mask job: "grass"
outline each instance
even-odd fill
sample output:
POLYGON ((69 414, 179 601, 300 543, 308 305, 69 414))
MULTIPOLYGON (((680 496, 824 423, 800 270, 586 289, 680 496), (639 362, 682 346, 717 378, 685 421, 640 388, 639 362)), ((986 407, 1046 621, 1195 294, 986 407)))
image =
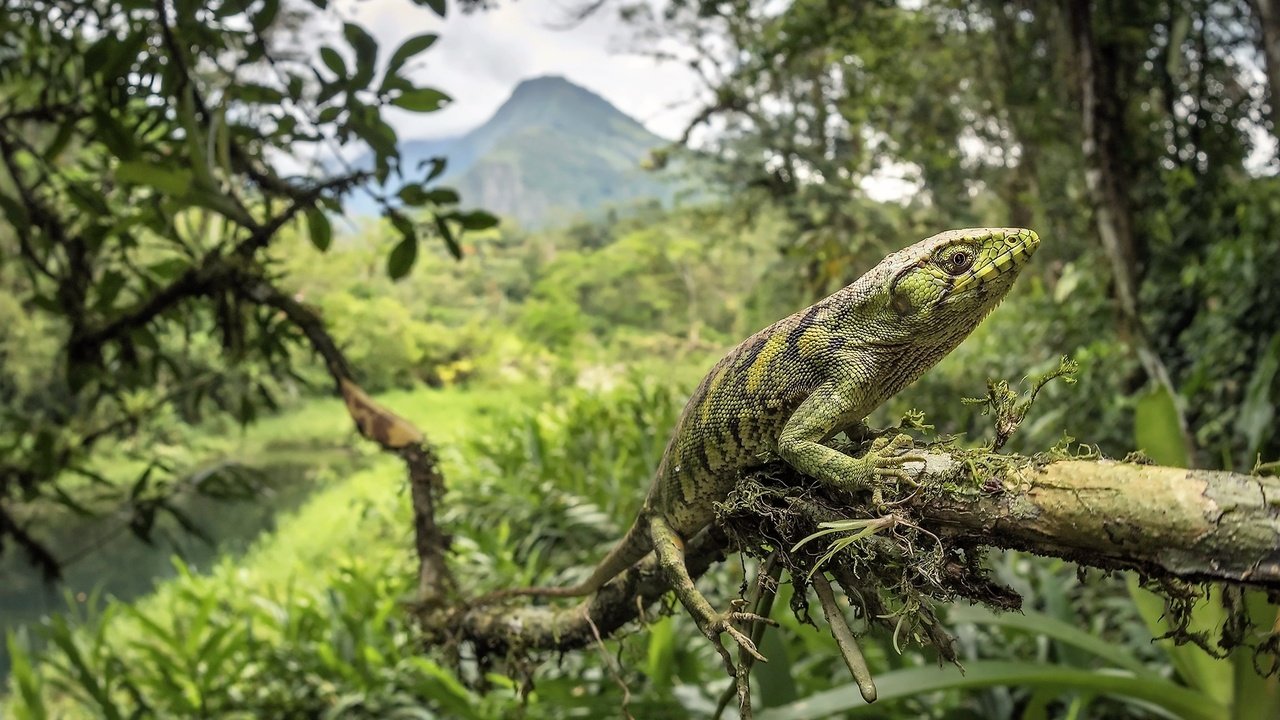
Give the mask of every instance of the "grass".
MULTIPOLYGON (((400 604, 413 593, 415 566, 403 468, 397 460, 365 449, 359 469, 328 482, 239 558, 224 557, 199 574, 178 561, 177 577, 135 603, 108 602, 100 612, 81 607, 38 628, 48 650, 38 651, 29 632, 9 639, 16 659, 10 702, 0 713, 12 718, 165 716, 274 717, 538 718, 615 716, 627 697, 634 717, 706 717, 728 682, 708 645, 679 611, 641 632, 609 640, 602 652, 570 653, 537 667, 535 691, 522 700, 520 667, 443 667, 421 648, 400 604)), ((378 399, 416 424, 439 446, 449 489, 442 519, 455 536, 453 566, 467 593, 516 584, 570 582, 615 540, 640 497, 683 396, 665 381, 684 372, 673 367, 662 383, 625 378, 616 390, 567 389, 551 393, 537 385, 388 393, 378 399)), ((1116 586, 1085 584, 1064 563, 1019 560, 1016 553, 995 558, 993 572, 1025 594, 1028 615, 995 616, 961 608, 950 613, 968 673, 936 668, 928 654, 913 646, 896 653, 888 638, 874 630, 862 641, 882 694, 874 709, 866 709, 846 675, 829 634, 784 611, 775 614, 782 627, 764 636, 770 662, 756 669, 760 716, 811 720, 831 714, 921 717, 927 707, 985 716, 1041 718, 1069 700, 1078 715, 1129 717, 1155 706, 1188 717, 1219 716, 1229 706, 1173 679, 1167 661, 1116 586), (1081 619, 1077 605, 1108 609, 1081 619)), ((236 441, 239 448, 282 448, 328 436, 336 443, 358 443, 339 402, 321 399, 254 427, 236 441)), ((700 583, 721 606, 739 591, 743 567, 727 561, 700 583)), ((782 585, 777 607, 793 607, 790 584, 782 585)))
MULTIPOLYGON (((179 429, 188 439, 183 465, 232 460, 268 471, 272 485, 289 482, 248 506, 190 497, 191 511, 225 554, 214 558, 213 550, 185 541, 148 546, 126 534, 115 537, 105 551, 118 562, 100 562, 102 552, 71 567, 61 588, 68 599, 59 605, 56 592, 37 581, 10 583, 0 597, 6 616, 3 629, 12 630, 60 607, 91 615, 101 606, 96 589, 107 588, 147 617, 166 617, 176 594, 190 590, 191 580, 162 581, 151 594, 132 599, 158 580, 193 570, 170 556, 179 547, 219 589, 210 593, 238 592, 279 597, 293 586, 323 587, 334 557, 403 559, 411 548, 408 504, 403 493, 403 470, 398 460, 383 456, 357 436, 340 400, 314 398, 286 412, 243 428, 179 429), (265 525, 274 529, 252 541, 244 533, 258 534, 265 525), (292 467, 305 468, 306 473, 292 473, 292 467)), ((388 393, 379 399, 419 425, 432 441, 450 449, 496 408, 534 402, 543 391, 537 385, 529 384, 468 389, 421 389, 388 393)), ((72 545, 100 534, 103 522, 70 517, 59 523, 72 545), (74 523, 84 524, 84 530, 73 530, 74 523)), ((117 463, 104 458, 105 478, 127 484, 143 467, 116 457, 117 463)), ((32 571, 11 553, 6 565, 18 580, 32 571)), ((9 652, 0 645, 0 672, 6 668, 9 652)), ((116 621, 116 635, 128 637, 127 623, 116 621)), ((446 463, 458 454, 445 452, 446 463)))
MULTIPOLYGON (((349 443, 369 456, 362 468, 318 490, 296 511, 279 518, 276 530, 256 543, 243 557, 223 560, 221 564, 233 568, 240 581, 265 586, 290 584, 312 574, 338 551, 357 554, 376 544, 391 545, 398 550, 409 551, 410 513, 404 493, 403 464, 398 459, 381 454, 358 437, 340 400, 334 399, 314 399, 295 410, 257 423, 241 441, 241 447, 249 450, 309 443, 328 437, 341 444, 349 443)), ((385 394, 377 398, 389 408, 416 423, 432 442, 445 449, 455 447, 482 418, 499 408, 516 403, 532 403, 542 391, 533 384, 465 390, 456 388, 404 390, 385 394)), ((445 451, 444 462, 456 461, 457 453, 445 451)))

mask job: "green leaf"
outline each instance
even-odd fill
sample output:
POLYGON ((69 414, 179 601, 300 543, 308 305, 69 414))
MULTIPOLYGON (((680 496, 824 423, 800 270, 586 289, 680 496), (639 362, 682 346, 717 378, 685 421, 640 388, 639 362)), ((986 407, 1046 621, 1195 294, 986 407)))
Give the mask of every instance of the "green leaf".
POLYGON ((429 182, 440 176, 445 170, 447 166, 447 160, 443 157, 434 157, 420 161, 417 168, 420 170, 425 166, 429 164, 431 168, 423 182, 429 182))
POLYGON ((409 80, 399 75, 386 74, 379 88, 379 95, 388 95, 393 92, 399 92, 410 91, 414 89, 413 83, 409 80))
POLYGON ((181 257, 169 257, 150 264, 146 267, 148 274, 163 282, 168 282, 173 280, 191 267, 191 263, 188 259, 181 257))
POLYGON ((12 198, 7 195, 0 194, 0 210, 11 225, 21 233, 26 231, 30 224, 28 216, 24 206, 12 198))
POLYGON ((387 273, 392 280, 399 280, 408 274, 416 260, 417 252, 417 243, 415 238, 405 237, 393 249, 388 258, 387 273))
POLYGON ((1157 677, 1137 676, 1121 671, 1097 671, 1052 664, 1005 661, 979 661, 966 664, 963 673, 955 667, 916 667, 888 672, 875 678, 880 697, 874 705, 867 705, 855 684, 851 683, 784 706, 764 710, 756 715, 759 720, 815 720, 841 714, 852 716, 873 712, 882 715, 885 706, 898 700, 920 697, 930 692, 1006 686, 1030 690, 1056 688, 1064 692, 1077 691, 1139 701, 1161 707, 1186 720, 1213 720, 1227 716, 1227 708, 1203 694, 1157 677))
POLYGON ((408 39, 397 48, 390 58, 385 72, 387 77, 394 76, 403 65, 414 56, 428 49, 437 41, 438 35, 431 33, 417 35, 408 39))
POLYGON ((1056 690, 1051 688, 1044 688, 1037 691, 1029 698, 1019 720, 1050 720, 1051 716, 1048 711, 1049 704, 1056 699, 1060 693, 1056 690))
MULTIPOLYGON (((1181 678, 1190 686, 1221 702, 1229 702, 1232 690, 1232 668, 1229 661, 1216 659, 1194 644, 1177 645, 1171 638, 1154 641, 1156 645, 1163 649, 1181 678)), ((1164 618, 1166 609, 1164 598, 1141 587, 1136 574, 1126 572, 1126 582, 1135 606, 1154 638, 1166 634, 1171 628, 1164 618)), ((1192 632, 1212 631, 1222 625, 1226 618, 1220 600, 1220 591, 1213 588, 1208 598, 1197 601, 1193 608, 1188 630, 1192 632)))
POLYGON ((366 87, 373 76, 376 67, 378 46, 375 39, 364 29, 353 23, 345 23, 343 31, 345 37, 355 52, 356 67, 352 82, 355 87, 360 88, 366 87))
POLYGON ((1246 438, 1246 450, 1243 458, 1245 467, 1251 467, 1257 460, 1256 456, 1266 437, 1273 431, 1277 403, 1273 397, 1272 387, 1280 368, 1280 334, 1275 334, 1267 346, 1250 379, 1236 419, 1236 431, 1246 438))
POLYGON ((1188 467, 1189 455, 1182 438, 1174 399, 1165 387, 1156 387, 1138 399, 1135 409, 1135 438, 1137 446, 1158 464, 1176 467, 1188 467))
POLYGON ((406 276, 416 261, 417 253, 417 234, 416 229, 412 221, 402 213, 394 210, 387 213, 387 218, 402 236, 402 240, 393 249, 388 259, 388 274, 394 281, 406 276))
POLYGON ((396 210, 390 210, 387 215, 388 219, 401 235, 403 237, 409 237, 416 238, 417 232, 414 223, 403 213, 396 210))
POLYGON ((132 131, 119 122, 110 112, 101 107, 95 107, 92 113, 95 128, 87 134, 98 139, 117 157, 123 160, 132 160, 137 154, 137 147, 132 131))
MULTIPOLYGON (((1253 648, 1245 646, 1235 649, 1230 659, 1233 664, 1234 675, 1233 702, 1233 720, 1249 720, 1256 717, 1280 718, 1280 692, 1276 692, 1280 681, 1277 677, 1262 677, 1255 670, 1255 657, 1253 648)), ((1256 628, 1274 628, 1277 618, 1277 606, 1268 601, 1265 591, 1247 590, 1244 597, 1245 610, 1256 628)))
POLYGON ((60 125, 56 134, 43 151, 42 156, 49 161, 54 161, 65 150, 76 131, 78 118, 74 118, 64 122, 60 125))
POLYGON ((306 212, 307 221, 311 243, 320 251, 327 251, 331 245, 332 235, 331 225, 325 213, 318 208, 313 207, 306 212))
POLYGON ((347 124, 356 135, 370 145, 380 161, 396 155, 398 138, 393 128, 381 118, 373 108, 366 107, 364 112, 357 113, 353 111, 347 124))
POLYGON ((974 606, 968 607, 956 605, 950 608, 947 617, 951 623, 968 623, 999 626, 1021 631, 1034 636, 1042 636, 1083 650, 1109 663, 1114 667, 1130 671, 1138 675, 1155 675, 1121 645, 1106 641, 1074 625, 1033 610, 1027 610, 1021 613, 996 613, 984 608, 974 606))
POLYGON ((499 219, 492 214, 481 210, 475 210, 467 212, 455 214, 454 218, 459 221, 464 229, 474 231, 488 229, 499 225, 499 219))
POLYGON ((115 174, 117 180, 126 183, 146 185, 154 188, 165 194, 177 196, 185 194, 189 188, 193 179, 192 173, 179 165, 171 166, 152 163, 144 161, 123 161, 117 166, 115 174))
POLYGON ((445 216, 437 214, 435 217, 435 223, 439 232, 449 251, 455 259, 460 260, 462 256, 462 251, 449 225, 445 216))
POLYGON ((460 198, 457 192, 448 188, 438 188, 428 192, 427 195, 430 202, 438 204, 455 204, 459 202, 460 198))
POLYGON ((451 101, 450 97, 441 91, 430 88, 417 88, 403 93, 391 100, 392 105, 415 112, 432 112, 438 110, 451 101))
POLYGON ((673 618, 668 616, 649 626, 646 668, 646 675, 653 688, 660 692, 667 692, 672 685, 676 664, 676 639, 673 618))
POLYGON ((779 631, 767 627, 764 632, 760 649, 768 658, 770 662, 755 665, 756 683, 761 691, 762 707, 766 708, 784 705, 796 701, 799 697, 792 663, 786 644, 782 641, 779 631))
POLYGON ((252 24, 255 33, 260 34, 271 26, 278 14, 280 7, 280 0, 264 0, 262 9, 254 16, 252 24))
POLYGON ((47 710, 43 704, 42 679, 35 670, 31 661, 30 644, 25 626, 19 625, 16 631, 7 634, 6 642, 11 663, 10 673, 12 686, 22 700, 22 704, 13 706, 16 717, 43 718, 47 716, 47 710))
POLYGON ((113 306, 116 299, 126 283, 126 276, 118 271, 110 270, 105 273, 96 288, 97 296, 97 306, 99 310, 108 310, 113 306))
POLYGON ((341 79, 347 79, 347 69, 344 61, 339 53, 332 47, 325 46, 320 49, 320 56, 322 61, 326 67, 341 79))
POLYGON ((283 100, 284 94, 278 89, 255 83, 243 83, 233 87, 232 91, 235 97, 245 102, 261 104, 278 104, 283 100))
POLYGON ((416 5, 421 6, 427 6, 440 17, 443 18, 446 16, 446 0, 413 0, 416 5))
POLYGON ((416 184, 407 184, 399 190, 398 195, 399 199, 407 205, 412 206, 420 206, 429 202, 429 195, 425 189, 420 185, 416 184))

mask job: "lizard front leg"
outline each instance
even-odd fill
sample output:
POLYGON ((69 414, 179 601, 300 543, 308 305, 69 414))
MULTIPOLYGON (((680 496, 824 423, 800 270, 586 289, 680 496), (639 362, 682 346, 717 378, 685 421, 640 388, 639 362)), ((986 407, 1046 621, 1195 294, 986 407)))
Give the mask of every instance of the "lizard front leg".
POLYGON ((766 661, 750 638, 740 630, 733 626, 733 622, 750 622, 757 621, 775 625, 775 621, 753 613, 736 611, 717 613, 706 598, 696 587, 685 565, 684 541, 663 517, 655 514, 649 517, 649 526, 657 561, 668 583, 686 609, 691 614, 701 630, 713 643, 721 656, 730 675, 735 675, 735 669, 731 658, 720 639, 721 633, 728 633, 749 655, 762 662, 766 661))
POLYGON ((910 483, 914 480, 902 467, 907 462, 924 462, 923 454, 904 452, 911 448, 910 436, 899 435, 889 440, 880 437, 862 457, 855 458, 822 444, 837 428, 856 427, 851 416, 857 413, 853 399, 833 382, 828 382, 816 389, 793 413, 779 434, 777 449, 779 456, 799 472, 840 489, 863 489, 871 486, 874 480, 891 477, 910 483))

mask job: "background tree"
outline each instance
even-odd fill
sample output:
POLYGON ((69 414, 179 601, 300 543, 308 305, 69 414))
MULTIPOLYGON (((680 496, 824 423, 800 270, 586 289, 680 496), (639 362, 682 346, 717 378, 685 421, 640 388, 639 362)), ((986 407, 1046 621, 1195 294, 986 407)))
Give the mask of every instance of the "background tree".
POLYGON ((674 2, 658 15, 640 6, 623 9, 647 44, 700 68, 710 99, 684 136, 721 163, 731 197, 752 198, 758 191, 789 210, 801 231, 779 248, 801 259, 813 298, 852 278, 861 249, 908 229, 975 223, 1030 225, 1044 230, 1047 251, 1069 272, 1095 275, 1116 301, 1110 319, 1090 313, 1073 317, 1067 345, 1088 346, 1101 328, 1131 354, 1107 361, 1114 390, 1128 396, 1148 382, 1176 408, 1193 461, 1243 468, 1275 452, 1280 436, 1237 412, 1275 401, 1273 289, 1250 269, 1274 261, 1277 246, 1255 231, 1274 213, 1275 182, 1255 169, 1268 160, 1254 140, 1267 125, 1265 95, 1247 85, 1266 59, 1244 2, 1145 2, 1119 9, 1105 3, 929 2, 915 8, 891 2, 838 4, 799 1, 786 6, 743 0, 728 3, 674 2), (902 195, 902 218, 865 198, 865 187, 903 175, 916 185, 902 195))
MULTIPOLYGON (((0 543, 15 542, 51 577, 60 565, 13 507, 41 498, 99 512, 114 502, 127 513, 129 529, 147 538, 159 513, 179 514, 169 498, 176 485, 191 484, 183 469, 143 456, 144 469, 120 497, 99 497, 95 508, 84 507, 65 490, 76 476, 112 490, 91 461, 95 446, 121 436, 159 431, 153 420, 171 408, 190 420, 216 411, 249 422, 293 376, 300 350, 325 346, 323 324, 277 289, 270 250, 287 231, 301 228, 320 251, 332 243, 329 215, 354 192, 369 192, 400 238, 389 255, 387 271, 402 277, 415 262, 420 236, 440 239, 457 255, 459 230, 493 225, 492 216, 458 212, 456 193, 427 185, 444 170, 443 158, 426 167, 401 167, 393 128, 381 116, 388 107, 430 113, 450 101, 441 91, 408 82, 405 68, 437 39, 433 34, 417 35, 385 55, 358 24, 335 22, 322 8, 283 7, 280 2, 35 2, 8 6, 0 19, 0 38, 6 48, 0 74, 0 205, 9 226, 0 232, 5 290, 15 322, 5 327, 5 410, 0 422, 0 445, 7 449, 0 470, 0 543), (373 158, 367 167, 351 167, 340 149, 367 145, 373 158), (317 63, 298 35, 304 31, 325 36, 317 63), (38 332, 44 348, 23 358, 14 347, 38 332), (394 182, 395 195, 379 190, 394 182)), ((208 493, 244 492, 244 485, 202 479, 197 486, 208 493)), ((355 372, 331 352, 326 358, 336 381, 355 372)), ((423 2, 442 15, 444 2, 423 2)))
MULTIPOLYGON (((698 207, 611 209, 573 228, 526 232, 509 225, 460 238, 494 219, 461 211, 436 162, 405 164, 384 110, 434 110, 447 98, 407 80, 430 34, 386 49, 321 5, 99 2, 33 2, 5 9, 0 37, 0 209, 13 228, 0 229, 0 397, 0 534, 8 573, 16 545, 47 572, 96 548, 96 537, 78 538, 76 553, 50 552, 72 513, 118 512, 119 527, 150 539, 175 524, 199 531, 176 491, 241 498, 265 489, 224 448, 283 440, 327 481, 246 554, 175 562, 177 577, 137 601, 77 591, 71 607, 9 637, 14 715, 563 717, 565 713, 711 716, 731 682, 686 619, 658 602, 667 589, 643 563, 585 606, 472 607, 467 600, 496 587, 574 581, 634 516, 685 393, 726 346, 845 282, 903 242, 957 225, 1031 225, 1046 239, 1008 304, 937 368, 873 419, 934 443, 926 488, 887 517, 811 490, 778 467, 752 477, 724 512, 724 529, 690 542, 692 563, 717 605, 775 597, 783 630, 760 640, 771 663, 751 670, 764 716, 797 718, 861 712, 868 669, 880 684, 879 715, 909 717, 1149 717, 1153 709, 1207 720, 1276 707, 1276 679, 1263 677, 1276 649, 1275 606, 1240 583, 1275 589, 1274 467, 1280 347, 1274 268, 1280 197, 1267 148, 1262 3, 1187 0, 1135 3, 691 1, 623 8, 646 47, 693 64, 707 82, 707 102, 683 140, 697 151, 671 164, 707 182, 698 207), (1048 386, 1016 435, 1026 403, 998 381, 970 406, 990 378, 1058 372, 1063 351, 1081 361, 1076 387, 1048 386), (855 617, 865 663, 804 620, 814 598, 838 635, 845 612, 855 617), (363 192, 383 217, 348 232, 330 230, 330 215, 363 192), (1019 552, 1027 549, 1139 574, 1103 575, 1019 552), (643 611, 649 626, 586 653, 643 611), (948 603, 960 596, 1028 614, 998 615, 948 603), (823 562, 851 599, 840 609, 820 572, 823 562), (1184 464, 1194 461, 1238 472, 1151 467, 1135 447, 1167 466, 1184 464), (735 547, 765 555, 761 562, 715 563, 735 547), (351 423, 385 453, 352 452, 351 423), (327 465, 321 445, 341 449, 350 465, 327 465), (445 440, 438 456, 409 417, 445 440), (345 403, 307 396, 307 384, 339 393, 345 403), (459 492, 441 499, 442 467, 459 492), (967 674, 934 668, 955 657, 967 674), (1028 458, 991 451, 1003 442, 1028 458)), ((542 125, 541 168, 577 140, 542 125)))

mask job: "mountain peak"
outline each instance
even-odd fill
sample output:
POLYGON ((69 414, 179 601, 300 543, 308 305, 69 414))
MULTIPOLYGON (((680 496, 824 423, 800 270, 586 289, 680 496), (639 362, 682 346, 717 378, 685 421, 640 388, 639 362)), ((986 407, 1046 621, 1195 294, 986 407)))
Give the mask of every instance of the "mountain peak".
POLYGON ((522 80, 489 122, 502 124, 507 121, 536 122, 558 117, 570 122, 575 119, 594 122, 621 121, 639 126, 638 122, 623 113, 601 96, 559 75, 546 75, 522 80))
POLYGON ((401 146, 403 166, 413 167, 422 159, 441 154, 449 159, 443 181, 459 190, 467 203, 516 220, 526 227, 541 227, 557 220, 648 200, 669 201, 674 191, 670 184, 641 170, 640 163, 650 150, 666 143, 599 95, 563 77, 551 75, 522 80, 488 121, 460 137, 434 141, 410 141, 401 146))
POLYGON ((523 91, 527 92, 539 89, 556 88, 560 87, 581 88, 561 75, 544 75, 535 77, 523 79, 517 85, 514 91, 516 93, 523 91))
POLYGON ((593 98, 601 102, 608 102, 597 94, 559 75, 546 75, 525 79, 519 82, 510 96, 509 101, 518 98, 534 97, 566 93, 580 96, 593 98))

